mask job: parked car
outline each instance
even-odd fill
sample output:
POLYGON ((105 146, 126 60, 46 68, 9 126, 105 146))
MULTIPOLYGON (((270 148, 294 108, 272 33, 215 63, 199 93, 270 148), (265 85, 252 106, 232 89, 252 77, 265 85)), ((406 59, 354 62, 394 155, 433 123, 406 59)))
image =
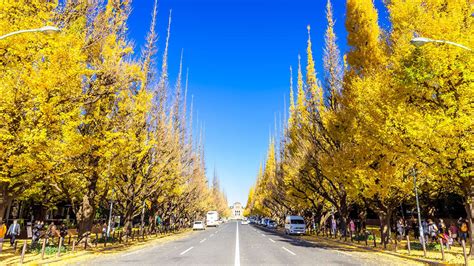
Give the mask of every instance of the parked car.
POLYGON ((265 227, 266 227, 269 220, 268 218, 263 218, 262 221, 261 225, 265 227))
POLYGON ((193 230, 205 230, 205 225, 203 221, 194 221, 193 226, 193 230))
POLYGON ((274 229, 278 228, 277 227, 277 222, 273 220, 269 220, 267 223, 267 228, 274 229))
POLYGON ((242 220, 241 223, 243 225, 248 225, 249 223, 249 221, 247 220, 242 220))
POLYGON ((302 216, 287 216, 285 220, 285 233, 288 234, 304 234, 306 233, 305 222, 302 216))

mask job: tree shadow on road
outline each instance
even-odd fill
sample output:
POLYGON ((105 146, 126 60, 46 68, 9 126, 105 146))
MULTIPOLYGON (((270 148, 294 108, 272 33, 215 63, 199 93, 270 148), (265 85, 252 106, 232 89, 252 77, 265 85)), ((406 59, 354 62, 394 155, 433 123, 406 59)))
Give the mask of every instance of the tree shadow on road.
POLYGON ((258 226, 252 226, 255 228, 266 233, 267 235, 271 235, 281 238, 275 241, 285 242, 294 246, 309 248, 313 248, 329 250, 336 250, 344 252, 374 252, 370 248, 358 247, 354 247, 346 246, 351 244, 342 243, 338 243, 312 242, 305 240, 301 239, 300 236, 287 235, 280 231, 258 226))

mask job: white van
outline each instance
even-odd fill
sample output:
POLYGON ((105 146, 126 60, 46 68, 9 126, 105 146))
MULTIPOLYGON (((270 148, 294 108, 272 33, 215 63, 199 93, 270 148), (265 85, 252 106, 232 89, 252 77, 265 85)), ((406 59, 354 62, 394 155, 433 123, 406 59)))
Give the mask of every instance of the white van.
POLYGON ((302 216, 287 216, 285 220, 285 233, 288 234, 305 234, 305 222, 302 216))

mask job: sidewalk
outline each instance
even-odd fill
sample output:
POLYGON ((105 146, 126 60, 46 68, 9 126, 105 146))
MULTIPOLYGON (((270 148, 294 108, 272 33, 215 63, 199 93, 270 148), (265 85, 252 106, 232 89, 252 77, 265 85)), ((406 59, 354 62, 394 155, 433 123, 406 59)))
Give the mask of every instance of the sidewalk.
MULTIPOLYGON (((318 244, 320 244, 335 248, 342 247, 356 250, 367 251, 371 251, 379 254, 383 254, 389 256, 394 256, 416 262, 432 265, 464 265, 464 257, 457 252, 445 250, 445 261, 442 261, 442 256, 440 251, 427 251, 427 257, 425 258, 422 250, 416 250, 412 249, 409 256, 406 246, 406 243, 399 243, 397 251, 393 250, 383 249, 378 241, 377 247, 373 247, 373 241, 369 241, 368 246, 365 246, 364 240, 357 244, 357 241, 351 242, 349 237, 347 241, 320 236, 311 235, 309 236, 303 236, 302 239, 318 244)), ((474 263, 474 260, 470 260, 470 263, 474 263)))
MULTIPOLYGON (((26 253, 24 258, 23 265, 36 265, 40 264, 57 265, 61 265, 73 263, 78 263, 95 258, 99 256, 113 256, 122 253, 136 250, 182 238, 192 233, 192 229, 186 229, 176 233, 172 233, 149 237, 144 240, 137 240, 126 243, 110 245, 106 247, 100 246, 88 248, 86 251, 83 247, 76 247, 76 252, 67 251, 66 253, 62 253, 60 257, 57 257, 56 254, 46 255, 44 260, 41 260, 41 254, 33 253, 26 253)), ((18 246, 19 251, 14 254, 7 248, 6 252, 2 252, 0 255, 0 265, 20 265, 21 253, 21 247, 24 241, 20 241, 18 246)))
MULTIPOLYGON (((427 257, 423 257, 423 251, 414 249, 415 242, 412 242, 412 247, 410 255, 408 255, 406 240, 398 243, 398 248, 396 252, 394 249, 394 244, 387 245, 387 249, 383 249, 378 238, 377 239, 377 247, 373 248, 373 240, 368 240, 368 246, 365 245, 365 241, 361 241, 358 244, 355 239, 352 243, 349 237, 344 242, 344 238, 340 239, 336 239, 323 236, 309 235, 302 236, 286 236, 295 239, 299 239, 313 243, 324 248, 329 248, 348 255, 355 255, 370 260, 377 260, 378 256, 385 256, 394 260, 394 264, 401 265, 464 265, 464 259, 461 248, 457 246, 452 248, 452 250, 445 250, 445 260, 442 262, 442 256, 440 251, 427 251, 427 257)), ((277 231, 258 226, 261 229, 270 232, 277 232, 282 235, 284 235, 284 229, 280 227, 276 230, 277 231)), ((474 260, 470 259, 469 264, 474 265, 474 260)))

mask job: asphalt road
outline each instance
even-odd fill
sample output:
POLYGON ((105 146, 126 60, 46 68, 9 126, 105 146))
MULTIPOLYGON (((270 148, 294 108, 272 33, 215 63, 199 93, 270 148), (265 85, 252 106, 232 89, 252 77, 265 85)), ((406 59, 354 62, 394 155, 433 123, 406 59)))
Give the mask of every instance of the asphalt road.
POLYGON ((208 228, 204 231, 194 233, 187 237, 160 245, 150 247, 127 253, 96 259, 85 264, 90 265, 200 265, 204 264, 211 265, 329 265, 384 265, 388 263, 378 260, 364 260, 350 253, 332 249, 327 249, 308 242, 250 225, 245 225, 235 222, 228 222, 216 228, 208 228))

